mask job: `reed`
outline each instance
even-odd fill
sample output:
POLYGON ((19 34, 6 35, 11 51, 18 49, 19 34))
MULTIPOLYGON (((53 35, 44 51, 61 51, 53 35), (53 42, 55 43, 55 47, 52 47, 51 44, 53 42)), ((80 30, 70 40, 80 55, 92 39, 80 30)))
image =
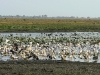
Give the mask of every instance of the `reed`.
POLYGON ((8 18, 4 19, 6 18, 1 18, 0 21, 0 32, 24 32, 22 31, 29 32, 62 32, 60 31, 64 32, 68 32, 79 31, 85 32, 83 31, 87 32, 86 31, 88 32, 91 31, 95 32, 94 31, 96 32, 97 30, 99 33, 100 29, 100 20, 92 19, 28 19, 12 18, 8 18))

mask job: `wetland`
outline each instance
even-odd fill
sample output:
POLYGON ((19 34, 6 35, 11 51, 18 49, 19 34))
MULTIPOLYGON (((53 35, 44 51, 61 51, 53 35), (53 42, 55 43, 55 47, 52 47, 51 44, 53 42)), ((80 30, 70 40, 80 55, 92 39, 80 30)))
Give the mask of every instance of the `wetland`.
POLYGON ((100 20, 98 19, 27 19, 9 18, 0 18, 0 64, 0 74, 3 75, 42 75, 68 75, 99 75, 100 59, 100 32, 99 34, 100 28, 100 20))

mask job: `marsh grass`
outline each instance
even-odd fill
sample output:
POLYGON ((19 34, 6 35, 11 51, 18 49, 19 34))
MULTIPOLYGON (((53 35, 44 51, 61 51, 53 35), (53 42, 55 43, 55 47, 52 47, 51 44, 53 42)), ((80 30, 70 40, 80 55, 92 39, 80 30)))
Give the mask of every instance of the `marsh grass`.
POLYGON ((100 20, 92 19, 28 19, 8 18, 4 19, 6 18, 1 18, 0 21, 0 32, 8 32, 6 31, 12 32, 16 31, 21 32, 25 31, 28 32, 57 32, 64 31, 62 32, 68 31, 66 32, 71 31, 84 31, 82 32, 87 31, 100 31, 100 20))

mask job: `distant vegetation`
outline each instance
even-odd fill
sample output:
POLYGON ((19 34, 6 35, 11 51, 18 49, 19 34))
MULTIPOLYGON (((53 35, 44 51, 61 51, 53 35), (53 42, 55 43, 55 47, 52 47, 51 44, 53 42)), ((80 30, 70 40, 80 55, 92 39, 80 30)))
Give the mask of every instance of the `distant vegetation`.
POLYGON ((61 32, 59 31, 65 32, 80 31, 88 31, 86 32, 91 31, 100 31, 100 20, 94 19, 31 19, 15 18, 0 18, 0 32, 24 32, 22 31, 29 32, 61 32))

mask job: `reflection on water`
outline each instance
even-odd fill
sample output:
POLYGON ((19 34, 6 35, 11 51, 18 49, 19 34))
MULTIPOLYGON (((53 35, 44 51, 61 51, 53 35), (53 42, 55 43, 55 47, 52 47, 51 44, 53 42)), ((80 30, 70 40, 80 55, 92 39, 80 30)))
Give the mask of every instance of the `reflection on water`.
POLYGON ((38 60, 36 59, 43 60, 67 60, 72 61, 89 62, 95 62, 100 63, 100 33, 98 32, 57 32, 53 33, 1 33, 0 36, 0 60, 5 60, 3 61, 12 60, 20 60, 18 59, 25 60, 38 60))

